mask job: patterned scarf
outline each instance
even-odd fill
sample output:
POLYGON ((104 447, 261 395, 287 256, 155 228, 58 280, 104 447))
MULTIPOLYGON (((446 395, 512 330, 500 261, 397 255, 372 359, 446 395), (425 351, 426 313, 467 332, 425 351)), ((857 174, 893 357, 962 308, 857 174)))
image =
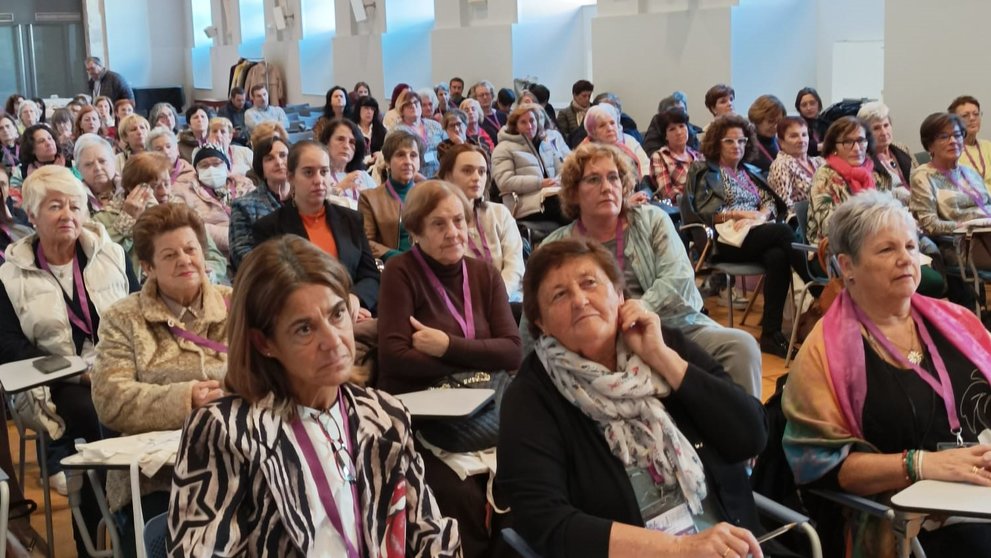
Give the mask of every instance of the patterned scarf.
POLYGON ((862 165, 855 167, 852 166, 843 159, 836 155, 829 155, 826 160, 829 166, 834 170, 848 183, 850 190, 853 195, 865 190, 874 189, 876 185, 873 173, 874 169, 873 161, 867 157, 862 165))
POLYGON ((649 470, 657 483, 666 486, 678 484, 692 513, 697 515, 702 513, 702 500, 706 497, 707 489, 703 467, 697 453, 667 412, 660 398, 670 393, 671 388, 620 340, 617 344, 617 371, 612 371, 565 348, 554 337, 542 336, 536 343, 536 353, 554 384, 563 396, 602 428, 609 448, 626 466, 636 466, 649 470))

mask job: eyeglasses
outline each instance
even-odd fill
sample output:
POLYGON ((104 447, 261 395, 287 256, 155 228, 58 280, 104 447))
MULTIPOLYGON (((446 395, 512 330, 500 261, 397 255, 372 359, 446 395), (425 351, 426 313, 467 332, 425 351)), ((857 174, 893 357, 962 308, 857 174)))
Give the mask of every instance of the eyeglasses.
POLYGON ((460 121, 456 121, 448 125, 448 129, 457 129, 464 128, 465 124, 460 121))
POLYGON ((730 146, 735 145, 746 146, 748 142, 748 138, 741 138, 737 139, 731 138, 724 138, 720 141, 723 145, 730 146))
POLYGON ((621 176, 616 172, 612 172, 605 176, 594 174, 586 176, 581 179, 581 183, 588 186, 597 188, 602 187, 604 180, 613 185, 621 184, 621 176))
POLYGON ((847 149, 852 148, 855 144, 861 148, 865 148, 868 144, 868 140, 862 136, 861 138, 853 139, 842 140, 837 142, 837 145, 841 146, 847 149))
POLYGON ((962 141, 965 135, 960 132, 956 132, 951 134, 943 133, 936 135, 935 139, 940 142, 945 142, 950 140, 957 141, 962 141))
POLYGON ((336 419, 331 415, 331 423, 334 424, 337 436, 333 438, 324 426, 322 421, 318 419, 316 421, 320 427, 327 439, 331 444, 335 459, 335 464, 344 482, 353 483, 357 480, 353 461, 345 446, 341 430, 337 423, 336 419))

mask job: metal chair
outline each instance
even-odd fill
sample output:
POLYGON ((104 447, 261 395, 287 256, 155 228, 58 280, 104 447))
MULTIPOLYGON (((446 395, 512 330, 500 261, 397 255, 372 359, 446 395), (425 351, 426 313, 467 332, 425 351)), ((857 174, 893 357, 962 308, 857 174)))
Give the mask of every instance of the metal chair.
MULTIPOLYGON (((811 294, 809 289, 816 286, 825 287, 829 282, 830 278, 828 270, 826 276, 820 276, 814 273, 806 258, 806 271, 811 279, 793 293, 798 297, 798 301, 795 305, 788 350, 784 364, 787 369, 792 359, 797 338, 799 321, 807 296, 811 294)), ((818 248, 807 243, 806 233, 808 226, 808 213, 809 201, 794 203, 793 210, 797 219, 802 238, 805 242, 792 244, 793 249, 810 254, 817 254, 818 248)))
POLYGON ((911 555, 917 558, 926 558, 925 552, 917 538, 920 525, 919 516, 923 514, 914 514, 899 512, 874 500, 852 494, 822 490, 810 490, 812 494, 829 501, 840 505, 890 522, 895 533, 898 546, 898 557, 907 558, 911 555))
POLYGON ((165 512, 152 518, 146 523, 144 531, 144 542, 147 558, 166 558, 167 555, 166 546, 168 535, 167 517, 168 513, 165 512))
POLYGON ((33 421, 21 416, 17 410, 13 396, 5 393, 8 410, 17 428, 19 439, 19 481, 23 487, 25 483, 25 463, 26 444, 28 440, 34 441, 36 445, 40 470, 45 512, 46 537, 45 542, 48 549, 48 557, 53 556, 54 541, 52 508, 47 460, 47 438, 44 428, 33 421), (32 430, 35 434, 28 434, 28 430, 32 430))

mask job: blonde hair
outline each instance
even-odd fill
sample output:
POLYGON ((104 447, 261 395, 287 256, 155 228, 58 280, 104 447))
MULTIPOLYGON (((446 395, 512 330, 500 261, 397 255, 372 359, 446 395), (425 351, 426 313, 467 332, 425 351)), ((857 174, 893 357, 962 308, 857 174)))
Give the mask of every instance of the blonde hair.
POLYGON ((603 158, 610 158, 615 163, 622 182, 622 198, 621 215, 628 210, 627 200, 632 193, 636 181, 635 174, 630 164, 628 157, 617 148, 611 145, 594 142, 589 142, 582 144, 565 159, 560 177, 561 187, 559 194, 562 212, 569 218, 577 219, 581 217, 578 192, 585 168, 591 161, 603 158))
POLYGON ((87 190, 80 180, 67 167, 52 164, 43 166, 33 171, 23 183, 21 188, 24 208, 32 217, 37 217, 42 202, 50 193, 59 193, 75 199, 81 208, 85 222, 89 217, 87 205, 87 190))

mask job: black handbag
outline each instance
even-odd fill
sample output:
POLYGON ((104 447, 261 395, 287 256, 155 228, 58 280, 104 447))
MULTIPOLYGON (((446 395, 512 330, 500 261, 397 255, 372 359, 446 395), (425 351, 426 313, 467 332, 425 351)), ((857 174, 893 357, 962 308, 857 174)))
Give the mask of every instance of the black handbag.
POLYGON ((436 384, 433 389, 465 388, 484 389, 494 389, 494 399, 470 416, 453 419, 423 419, 416 421, 415 428, 426 442, 445 451, 453 453, 465 453, 485 450, 494 447, 498 441, 499 423, 499 412, 502 397, 512 378, 506 371, 498 372, 469 372, 449 375, 436 384))

